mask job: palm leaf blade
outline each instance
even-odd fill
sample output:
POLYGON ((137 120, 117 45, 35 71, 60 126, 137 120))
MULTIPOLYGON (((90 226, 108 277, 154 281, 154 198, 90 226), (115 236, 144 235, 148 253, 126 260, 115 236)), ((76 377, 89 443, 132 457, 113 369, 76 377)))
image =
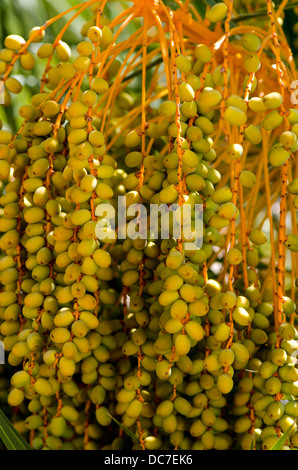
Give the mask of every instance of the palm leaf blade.
POLYGON ((16 430, 12 424, 3 412, 4 411, 0 410, 0 438, 3 442, 7 449, 8 450, 32 450, 32 449, 20 433, 16 430))

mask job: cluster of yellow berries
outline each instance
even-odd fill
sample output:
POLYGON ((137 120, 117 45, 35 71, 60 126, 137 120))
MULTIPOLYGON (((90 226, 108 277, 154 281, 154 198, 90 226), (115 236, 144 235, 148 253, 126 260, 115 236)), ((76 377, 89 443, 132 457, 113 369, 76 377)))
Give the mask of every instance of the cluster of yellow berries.
POLYGON ((0 335, 8 362, 1 367, 0 398, 13 411, 13 423, 35 450, 61 450, 161 450, 232 450, 271 449, 285 433, 289 433, 282 449, 298 449, 298 389, 296 309, 298 235, 297 231, 298 185, 296 154, 298 147, 298 109, 290 102, 293 67, 286 62, 290 52, 281 39, 280 24, 275 20, 269 0, 267 29, 244 25, 232 27, 233 1, 215 3, 200 21, 185 8, 172 11, 161 1, 136 2, 109 22, 104 15, 106 1, 89 0, 84 7, 92 12, 74 51, 63 40, 63 30, 53 43, 47 41, 46 31, 55 18, 29 32, 27 41, 16 34, 6 37, 0 55, 0 78, 4 84, 4 107, 14 106, 13 95, 23 92, 20 80, 12 75, 19 66, 20 74, 33 69, 36 60, 46 62, 39 92, 17 110, 22 123, 16 135, 2 123, 0 133, 0 335), (148 213, 153 206, 160 209, 154 229, 148 213), (127 37, 125 27, 135 21, 135 32, 127 37), (30 51, 31 43, 38 43, 36 53, 30 51), (198 227, 198 207, 202 218, 198 227), (174 231, 178 222, 182 232, 174 231), (139 29, 140 15, 145 20, 139 29), (125 214, 125 224, 118 221, 125 214))

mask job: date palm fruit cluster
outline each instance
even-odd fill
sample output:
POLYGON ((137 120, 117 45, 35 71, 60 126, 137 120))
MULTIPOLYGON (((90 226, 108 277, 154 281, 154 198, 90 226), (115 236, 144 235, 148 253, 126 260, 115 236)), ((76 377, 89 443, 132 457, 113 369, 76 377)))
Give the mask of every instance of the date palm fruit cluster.
POLYGON ((172 11, 163 1, 135 1, 112 19, 105 11, 110 2, 90 0, 65 12, 74 14, 53 42, 48 42, 48 29, 62 14, 31 30, 27 39, 14 35, 6 37, 0 53, 0 71, 4 89, 4 108, 14 107, 14 95, 23 92, 20 77, 32 69, 36 61, 44 65, 39 92, 17 110, 21 123, 15 135, 4 123, 0 132, 1 217, 0 222, 0 336, 6 352, 6 364, 1 367, 1 402, 7 404, 13 423, 34 449, 57 450, 129 449, 232 450, 269 450, 287 433, 282 449, 298 449, 298 388, 296 312, 298 234, 297 229, 298 166, 297 161, 298 111, 293 99, 292 83, 298 74, 282 28, 283 10, 274 10, 271 0, 249 3, 255 11, 267 5, 267 17, 259 25, 248 21, 233 23, 240 2, 215 3, 202 19, 191 2, 178 2, 172 11), (67 28, 87 8, 91 19, 85 23, 75 50, 62 40, 67 28), (153 204, 162 208, 154 233, 138 223, 141 215, 127 211, 135 204, 144 207, 148 215, 153 204), (185 249, 185 242, 193 241, 197 207, 202 208, 201 243, 196 249, 185 249), (190 218, 170 210, 173 204, 190 209, 190 218), (112 216, 127 213, 126 225, 112 224, 112 216), (183 231, 177 236, 174 232, 174 223, 181 216, 183 231), (162 238, 162 222, 168 219, 169 237, 162 238))

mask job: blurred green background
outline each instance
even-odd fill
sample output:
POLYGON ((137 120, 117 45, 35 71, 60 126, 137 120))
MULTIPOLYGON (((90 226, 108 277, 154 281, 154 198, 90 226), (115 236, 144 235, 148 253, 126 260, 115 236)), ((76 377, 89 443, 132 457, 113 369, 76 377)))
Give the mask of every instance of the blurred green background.
MULTIPOLYGON (((26 39, 31 28, 42 25, 49 19, 82 2, 78 0, 0 0, 0 48, 3 47, 4 38, 10 34, 19 34, 26 39)), ((31 95, 39 91, 39 84, 38 79, 43 71, 45 61, 39 61, 34 69, 27 73, 22 70, 22 76, 18 76, 24 87, 22 94, 13 96, 13 101, 15 105, 8 108, 0 107, 0 117, 7 127, 15 133, 20 121, 18 114, 18 108, 23 104, 30 101, 31 95)), ((263 21, 268 21, 264 12, 266 12, 266 0, 234 0, 235 24, 239 24, 239 20, 245 15, 245 24, 261 26, 263 21)), ((286 36, 295 58, 296 64, 298 64, 298 1, 288 0, 286 7, 283 25, 286 36)), ((63 38, 69 45, 75 47, 80 40, 80 33, 83 25, 91 16, 87 9, 80 17, 75 20, 65 34, 63 38)), ((113 18, 121 11, 131 5, 131 1, 110 0, 105 9, 107 18, 113 18)), ((71 15, 59 20, 46 30, 45 42, 52 42, 71 15)), ((212 0, 191 0, 200 14, 204 16, 207 5, 213 6, 218 1, 212 0)), ((177 3, 173 0, 164 0, 165 4, 173 9, 177 9, 177 3)), ((278 0, 274 2, 276 9, 282 0, 278 0)), ((33 45, 38 49, 39 45, 33 45)))

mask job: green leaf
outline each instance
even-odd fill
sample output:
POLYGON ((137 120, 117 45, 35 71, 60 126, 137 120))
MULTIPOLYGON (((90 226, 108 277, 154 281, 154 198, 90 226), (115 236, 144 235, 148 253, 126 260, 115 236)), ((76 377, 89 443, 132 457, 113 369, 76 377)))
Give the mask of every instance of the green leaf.
POLYGON ((207 5, 211 7, 215 5, 217 2, 214 0, 204 0, 204 1, 207 5))
MULTIPOLYGON (((261 10, 253 12, 254 13, 245 13, 234 17, 233 20, 235 22, 239 22, 254 19, 258 17, 266 16, 269 14, 268 13, 267 9, 261 9, 261 10)), ((287 5, 282 9, 285 10, 289 10, 294 8, 298 6, 298 2, 296 1, 287 5)), ((277 4, 274 9, 277 10, 278 6, 277 4)))
POLYGON ((137 443, 139 443, 139 441, 135 435, 126 427, 120 422, 110 414, 108 412, 107 414, 119 427, 123 429, 126 434, 134 441, 137 443))
POLYGON ((0 437, 4 444, 7 450, 32 450, 32 449, 19 432, 15 428, 3 412, 4 411, 0 410, 0 437))
POLYGON ((250 450, 254 450, 255 440, 253 436, 252 437, 252 442, 251 440, 250 450))
POLYGON ((287 430, 273 446, 270 450, 281 450, 281 449, 284 445, 288 438, 290 433, 294 426, 295 426, 296 420, 293 423, 287 430))
POLYGON ((206 9, 206 5, 200 0, 193 0, 193 3, 197 11, 201 17, 202 18, 206 17, 205 16, 206 9))

